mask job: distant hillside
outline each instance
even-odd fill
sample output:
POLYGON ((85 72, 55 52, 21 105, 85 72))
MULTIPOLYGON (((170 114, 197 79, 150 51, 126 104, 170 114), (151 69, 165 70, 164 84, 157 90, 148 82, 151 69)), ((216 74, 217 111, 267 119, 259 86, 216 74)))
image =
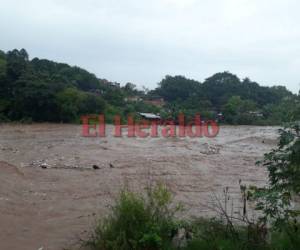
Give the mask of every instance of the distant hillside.
POLYGON ((194 80, 188 79, 183 76, 167 76, 159 83, 157 88, 149 93, 150 95, 163 97, 168 103, 169 108, 176 113, 181 112, 192 115, 197 112, 207 117, 212 118, 216 117, 216 113, 222 113, 224 121, 231 124, 277 124, 295 119, 294 112, 295 108, 299 106, 299 97, 288 90, 283 86, 266 87, 261 86, 257 83, 252 81, 248 78, 241 80, 235 75, 227 72, 218 73, 208 78, 202 83, 194 80))
POLYGON ((135 84, 129 83, 122 87, 117 83, 103 79, 99 79, 93 74, 78 67, 72 67, 64 63, 58 63, 48 60, 35 58, 30 61, 26 49, 15 50, 6 53, 0 50, 0 121, 22 121, 77 122, 82 114, 94 114, 105 113, 108 121, 113 120, 113 115, 119 114, 124 117, 129 114, 133 114, 137 112, 150 112, 159 113, 166 118, 176 116, 179 112, 183 112, 190 117, 199 112, 206 118, 216 118, 218 113, 222 113, 224 122, 236 124, 248 124, 257 123, 259 119, 261 123, 277 123, 294 119, 297 112, 293 111, 298 104, 298 96, 294 95, 284 87, 280 86, 274 87, 263 87, 249 79, 241 80, 236 76, 228 72, 218 73, 206 79, 203 83, 180 76, 167 76, 160 82, 155 90, 147 91, 137 90, 135 84), (152 105, 151 99, 165 99, 164 106, 152 105))

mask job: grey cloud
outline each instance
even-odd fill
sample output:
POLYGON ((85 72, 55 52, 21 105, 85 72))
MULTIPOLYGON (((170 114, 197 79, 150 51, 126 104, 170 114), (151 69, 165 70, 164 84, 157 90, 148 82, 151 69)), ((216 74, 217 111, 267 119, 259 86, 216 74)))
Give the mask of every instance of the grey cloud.
POLYGON ((264 85, 282 84, 295 92, 299 92, 300 44, 300 31, 298 27, 300 20, 298 13, 300 3, 295 0, 268 0, 264 1, 254 0, 155 0, 151 1, 129 0, 118 1, 114 0, 68 0, 64 1, 54 0, 39 1, 35 0, 21 1, 1 1, 0 18, 0 28, 1 32, 0 49, 26 48, 32 57, 47 58, 83 67, 93 72, 99 77, 123 83, 130 81, 153 89, 165 74, 181 74, 201 81, 215 72, 229 70, 241 77, 249 77, 264 85))

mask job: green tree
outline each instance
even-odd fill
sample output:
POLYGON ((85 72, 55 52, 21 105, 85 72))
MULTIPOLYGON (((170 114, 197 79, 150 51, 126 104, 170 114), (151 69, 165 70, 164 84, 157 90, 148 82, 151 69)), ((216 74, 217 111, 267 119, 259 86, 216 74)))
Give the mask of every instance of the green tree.
POLYGON ((0 50, 0 77, 4 77, 2 76, 6 75, 6 56, 4 52, 0 50))
POLYGON ((14 84, 17 86, 14 91, 12 105, 13 105, 12 109, 9 113, 9 117, 14 120, 20 120, 26 118, 31 119, 35 121, 57 121, 58 119, 57 112, 58 114, 58 107, 55 101, 55 93, 48 85, 44 83, 31 81, 27 80, 19 80, 14 84))
POLYGON ((20 51, 15 49, 16 50, 10 51, 8 52, 6 56, 7 60, 7 64, 6 68, 7 76, 11 81, 14 81, 18 79, 24 74, 25 74, 27 69, 28 69, 28 65, 29 57, 27 52, 25 51, 27 50, 21 49, 20 51))
POLYGON ((75 121, 79 119, 78 115, 79 115, 80 108, 80 104, 81 104, 84 98, 84 95, 79 91, 74 88, 68 88, 63 91, 58 93, 56 96, 56 101, 60 111, 59 114, 59 119, 64 122, 70 122, 75 121))
POLYGON ((158 94, 158 95, 163 97, 164 99, 168 101, 185 100, 196 93, 198 86, 199 88, 199 83, 193 80, 190 80, 182 76, 167 76, 159 83, 159 88, 153 93, 152 91, 152 94, 158 94))
POLYGON ((79 114, 103 114, 105 110, 105 102, 101 97, 96 95, 97 94, 89 93, 85 93, 81 101, 79 110, 79 114))
POLYGON ((283 129, 279 129, 280 135, 279 142, 277 148, 266 154, 263 161, 258 163, 267 168, 269 175, 269 187, 259 189, 256 193, 257 203, 257 209, 262 210, 264 215, 261 219, 265 222, 270 221, 275 223, 275 228, 281 229, 294 221, 289 220, 293 218, 296 219, 300 214, 300 210, 291 205, 292 198, 300 195, 300 122, 291 124, 283 129))
POLYGON ((234 124, 251 124, 255 121, 256 117, 254 117, 251 113, 252 111, 256 111, 257 108, 256 103, 250 100, 242 100, 241 97, 237 96, 232 96, 223 108, 225 119, 228 122, 234 124))

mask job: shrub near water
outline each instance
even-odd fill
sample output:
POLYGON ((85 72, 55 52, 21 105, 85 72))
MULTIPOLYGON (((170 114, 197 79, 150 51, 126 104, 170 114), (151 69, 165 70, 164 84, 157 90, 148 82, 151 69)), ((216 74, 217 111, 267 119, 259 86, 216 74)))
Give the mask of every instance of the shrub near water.
POLYGON ((225 220, 214 218, 209 219, 200 217, 191 221, 177 221, 174 215, 182 208, 179 206, 172 206, 172 198, 170 193, 164 186, 160 185, 153 189, 149 189, 146 196, 126 191, 122 191, 110 215, 105 219, 99 222, 90 239, 84 245, 92 250, 173 250, 177 249, 188 250, 294 250, 299 249, 300 241, 300 230, 298 230, 298 224, 286 224, 285 228, 279 231, 274 231, 271 227, 266 231, 265 237, 262 237, 260 224, 250 222, 242 226, 237 224, 233 224, 233 218, 229 217, 225 220), (185 235, 179 240, 186 243, 179 246, 174 243, 179 231, 183 231, 185 235))
POLYGON ((172 234, 176 231, 177 224, 174 218, 174 214, 179 210, 179 205, 175 208, 171 208, 171 195, 164 186, 159 185, 153 189, 148 190, 146 197, 126 191, 122 191, 118 200, 110 216, 98 224, 93 235, 87 244, 91 249, 118 249, 122 250, 143 249, 171 249, 172 234))

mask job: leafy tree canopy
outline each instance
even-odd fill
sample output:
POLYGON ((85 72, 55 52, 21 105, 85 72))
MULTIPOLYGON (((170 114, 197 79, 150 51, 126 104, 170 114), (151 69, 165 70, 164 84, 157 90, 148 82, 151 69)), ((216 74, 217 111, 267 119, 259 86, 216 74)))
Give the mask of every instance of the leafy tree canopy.
POLYGON ((181 76, 172 76, 168 75, 158 83, 158 87, 150 91, 146 89, 140 90, 132 83, 127 83, 122 87, 117 83, 103 79, 99 79, 93 74, 81 68, 63 63, 59 63, 44 59, 34 58, 30 60, 25 48, 20 50, 15 49, 7 52, 0 51, 0 120, 14 120, 31 119, 35 121, 71 122, 79 119, 80 115, 84 113, 96 113, 103 112, 112 119, 113 114, 125 115, 137 112, 152 112, 159 113, 166 118, 175 117, 179 112, 183 112, 190 117, 197 113, 201 113, 205 118, 214 119, 220 112, 224 113, 224 122, 235 124, 277 124, 297 119, 300 117, 299 96, 294 95, 283 86, 263 87, 247 78, 242 80, 230 72, 224 72, 218 73, 206 79, 203 83, 181 76), (146 100, 165 100, 164 106, 155 106, 146 100), (259 113, 264 116, 258 119, 252 115, 259 113))

